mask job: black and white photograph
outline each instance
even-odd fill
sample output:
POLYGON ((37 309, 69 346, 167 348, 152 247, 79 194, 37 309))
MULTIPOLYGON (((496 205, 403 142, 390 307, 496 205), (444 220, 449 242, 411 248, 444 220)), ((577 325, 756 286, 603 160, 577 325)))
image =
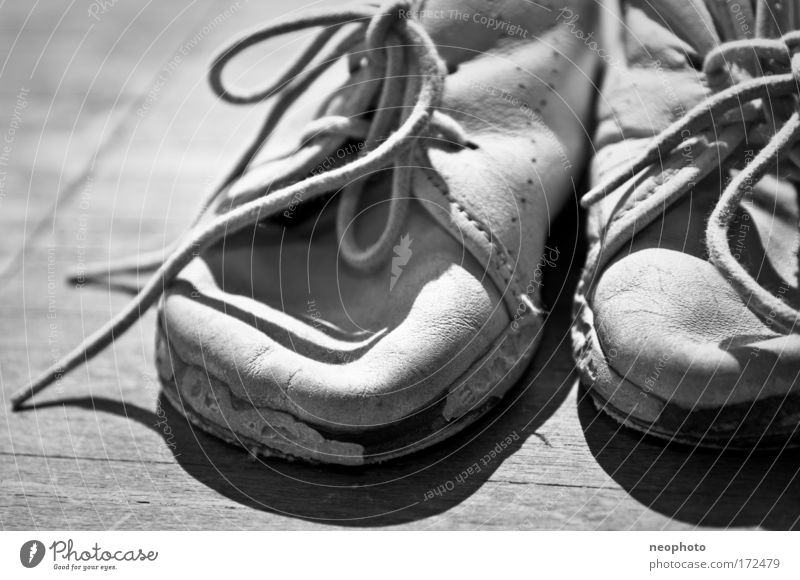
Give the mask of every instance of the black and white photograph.
POLYGON ((0 575, 9 578, 71 574, 122 578, 255 569, 260 558, 293 555, 331 578, 362 578, 345 551, 367 552, 384 577, 434 574, 462 577, 587 573, 614 578, 800 577, 792 532, 800 525, 800 0, 170 0, 0 0, 0 575))

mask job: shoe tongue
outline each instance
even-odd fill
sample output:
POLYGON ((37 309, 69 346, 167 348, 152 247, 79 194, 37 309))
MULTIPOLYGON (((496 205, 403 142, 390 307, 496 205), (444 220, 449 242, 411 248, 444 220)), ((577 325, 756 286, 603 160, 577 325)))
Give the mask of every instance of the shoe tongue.
POLYGON ((712 15, 718 31, 723 41, 752 39, 756 37, 765 38, 776 38, 790 31, 800 28, 800 7, 795 0, 705 0, 705 4, 712 15))
POLYGON ((714 20, 719 35, 723 41, 754 39, 756 33, 755 14, 751 0, 706 0, 706 5, 714 20))
MULTIPOLYGON (((559 12, 559 8, 550 8, 534 2, 510 0, 422 0, 414 2, 409 14, 423 26, 436 44, 439 55, 452 70, 462 63, 480 56, 502 45, 505 50, 514 44, 528 43, 551 27, 555 15, 559 12)), ((564 2, 566 6, 576 2, 564 2)))
POLYGON ((630 4, 638 7, 660 22, 678 38, 696 50, 702 58, 722 42, 755 38, 775 38, 800 27, 800 8, 795 0, 664 0, 654 3, 649 0, 631 0, 630 4))
POLYGON ((755 36, 766 38, 775 38, 794 30, 800 29, 800 8, 796 0, 755 0, 755 36))
MULTIPOLYGON (((655 2, 648 0, 631 0, 628 5, 640 9, 654 21, 659 23, 676 37, 698 52, 701 57, 720 44, 722 40, 719 36, 711 13, 703 0, 662 0, 655 2)), ((716 0, 708 0, 709 5, 716 0)))

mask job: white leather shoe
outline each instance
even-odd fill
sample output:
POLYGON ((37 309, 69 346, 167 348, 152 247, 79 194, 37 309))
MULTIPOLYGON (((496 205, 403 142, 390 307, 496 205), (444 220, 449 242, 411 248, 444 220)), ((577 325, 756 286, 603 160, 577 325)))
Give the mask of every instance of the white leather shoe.
MULTIPOLYGON (((560 21, 559 11, 519 1, 496 2, 490 13, 483 2, 436 1, 414 4, 392 2, 380 7, 354 7, 271 24, 246 36, 221 53, 211 70, 212 87, 227 101, 245 104, 273 98, 273 112, 243 161, 210 202, 198 224, 155 275, 158 285, 166 281, 157 334, 157 365, 167 399, 199 427, 254 452, 327 463, 362 464, 404 455, 450 437, 488 411, 522 375, 539 341, 544 316, 539 295, 541 260, 550 221, 569 197, 583 169, 597 56, 560 21), (220 78, 226 63, 240 51, 274 35, 313 26, 322 28, 315 42, 271 86, 244 96, 225 86, 220 78), (250 160, 284 112, 326 66, 346 57, 350 75, 310 120, 294 152, 257 165, 250 160)), ((591 25, 594 0, 570 1, 591 25)))
POLYGON ((798 277, 798 138, 800 134, 797 83, 800 73, 800 11, 790 2, 757 1, 753 12, 747 2, 733 4, 711 0, 670 0, 657 3, 627 0, 620 5, 623 29, 605 36, 614 63, 607 68, 595 139, 598 149, 592 168, 593 191, 583 200, 589 207, 589 234, 593 243, 576 300, 577 318, 573 334, 576 358, 583 378, 598 406, 626 425, 668 439, 697 445, 746 448, 796 443, 800 424, 800 331, 798 277))

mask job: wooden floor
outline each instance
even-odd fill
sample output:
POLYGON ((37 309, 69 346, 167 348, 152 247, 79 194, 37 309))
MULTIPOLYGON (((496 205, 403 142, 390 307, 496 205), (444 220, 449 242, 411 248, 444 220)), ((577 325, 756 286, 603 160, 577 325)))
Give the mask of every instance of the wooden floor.
MULTIPOLYGON (((597 413, 575 380, 568 339, 570 296, 582 251, 574 206, 555 225, 550 245, 560 250, 559 266, 546 274, 547 297, 553 308, 543 345, 526 377, 502 408, 458 438, 431 451, 387 465, 356 470, 326 469, 278 461, 253 462, 246 454, 198 432, 160 400, 153 362, 154 317, 152 313, 87 368, 79 369, 38 400, 37 409, 11 414, 6 400, 12 391, 67 351, 124 305, 126 298, 103 289, 73 288, 63 282, 64 272, 82 262, 109 260, 162 246, 182 231, 203 189, 229 165, 264 109, 225 106, 211 96, 205 78, 206 64, 221 40, 288 10, 283 2, 119 1, 102 13, 88 0, 65 2, 1 2, 0 7, 0 381, 3 392, 0 433, 0 527, 7 529, 252 529, 394 527, 426 529, 656 529, 734 526, 778 529, 797 528, 800 515, 800 453, 758 455, 700 452, 637 436, 597 413), (509 435, 515 443, 487 462, 480 460, 509 435), (462 477, 477 461, 481 470, 462 477)), ((266 47, 277 64, 298 47, 287 40, 266 47)))

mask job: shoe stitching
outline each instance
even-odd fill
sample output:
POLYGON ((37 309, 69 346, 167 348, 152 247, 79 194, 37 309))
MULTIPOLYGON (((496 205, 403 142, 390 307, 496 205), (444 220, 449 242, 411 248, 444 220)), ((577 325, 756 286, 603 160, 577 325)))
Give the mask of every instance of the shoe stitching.
MULTIPOLYGON (((494 268, 500 275, 505 285, 509 285, 515 297, 520 300, 527 299, 527 294, 521 293, 521 285, 517 279, 518 276, 514 268, 509 265, 510 256, 505 248, 495 241, 495 237, 491 235, 486 226, 479 220, 458 200, 452 195, 447 187, 438 180, 434 179, 429 170, 422 170, 423 174, 430 184, 438 190, 448 201, 452 207, 465 217, 467 221, 475 230, 479 232, 494 251, 490 253, 490 260, 494 268)), ((530 304, 527 309, 532 314, 540 314, 540 310, 530 304)))

